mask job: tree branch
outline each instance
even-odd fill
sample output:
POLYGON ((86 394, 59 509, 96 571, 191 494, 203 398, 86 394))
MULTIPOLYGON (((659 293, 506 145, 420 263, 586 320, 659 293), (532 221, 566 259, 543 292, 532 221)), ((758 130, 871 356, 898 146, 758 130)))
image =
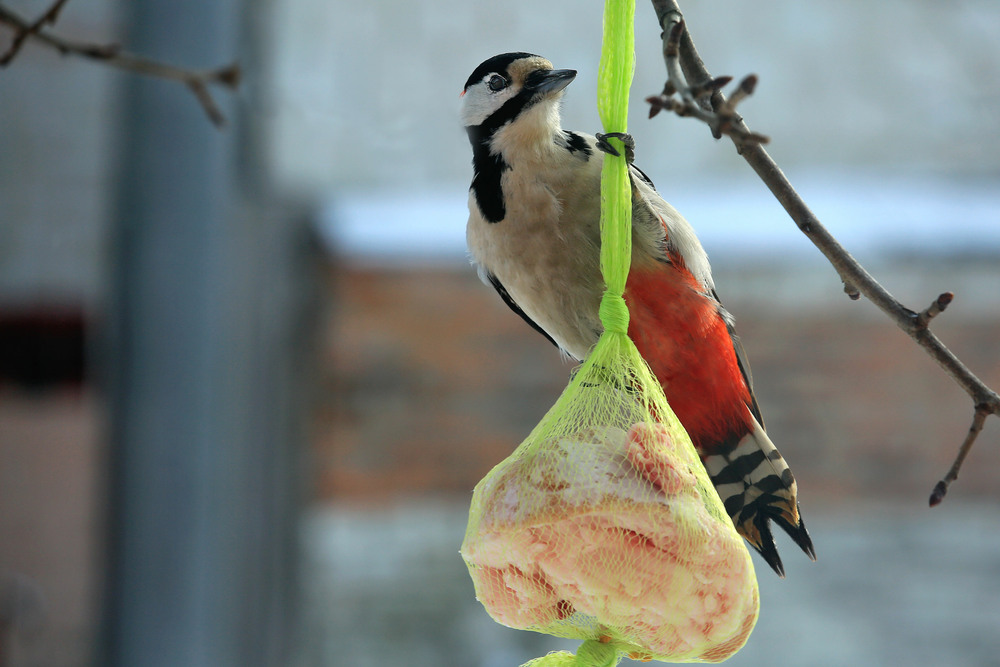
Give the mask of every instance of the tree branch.
POLYGON ((724 134, 731 137, 739 149, 748 144, 763 144, 769 141, 766 136, 749 131, 736 111, 736 106, 754 91, 757 81, 756 75, 749 75, 743 79, 728 101, 716 94, 733 79, 729 76, 706 79, 696 85, 687 85, 679 57, 681 34, 683 30, 683 21, 672 23, 664 42, 664 55, 668 76, 663 92, 658 96, 647 97, 646 101, 651 105, 649 117, 654 117, 662 110, 672 111, 679 116, 693 116, 709 125, 715 138, 719 138, 724 134), (673 98, 676 93, 680 99, 673 98), (713 106, 712 101, 718 102, 713 106))
POLYGON ((62 38, 44 30, 45 25, 54 23, 67 0, 56 0, 50 8, 34 22, 30 22, 0 3, 0 23, 11 27, 15 33, 8 49, 0 58, 0 67, 5 67, 13 61, 26 41, 32 39, 57 50, 63 55, 73 55, 99 61, 114 67, 148 76, 181 82, 190 90, 210 120, 218 127, 225 126, 226 120, 210 92, 210 85, 217 84, 235 90, 239 84, 241 73, 238 63, 207 70, 190 70, 170 65, 122 51, 117 44, 89 44, 62 38))
POLYGON ((864 269, 817 219, 758 140, 735 111, 736 104, 752 92, 754 86, 742 87, 728 102, 720 90, 728 79, 714 79, 699 57, 676 0, 651 0, 663 32, 665 62, 668 78, 663 95, 651 98, 651 117, 661 109, 670 109, 681 115, 692 115, 707 123, 716 137, 726 133, 734 142, 738 151, 755 171, 800 229, 823 254, 839 274, 847 294, 854 300, 862 294, 887 315, 940 365, 971 398, 975 407, 973 422, 950 471, 936 486, 930 498, 930 506, 936 505, 942 501, 951 482, 957 479, 960 468, 989 415, 1000 415, 1000 396, 971 372, 928 328, 931 320, 947 308, 954 296, 949 292, 942 294, 926 309, 919 313, 912 311, 897 300, 864 269), (677 107, 687 110, 693 101, 700 107, 699 113, 681 113, 677 107), (681 100, 671 99, 675 91, 681 100))
POLYGON ((5 67, 13 60, 28 37, 32 35, 37 35, 39 31, 46 23, 51 24, 55 23, 63 6, 68 0, 58 0, 32 24, 23 26, 15 35, 8 50, 0 58, 0 67, 5 67))

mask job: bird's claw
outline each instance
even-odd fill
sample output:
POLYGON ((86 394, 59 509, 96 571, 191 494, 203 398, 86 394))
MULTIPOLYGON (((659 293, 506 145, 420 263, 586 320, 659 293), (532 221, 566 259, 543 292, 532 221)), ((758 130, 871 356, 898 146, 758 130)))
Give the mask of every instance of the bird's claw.
POLYGON ((631 135, 627 133, 617 132, 605 133, 607 134, 597 133, 596 136, 597 141, 596 144, 597 148, 606 153, 616 157, 621 155, 619 151, 607 141, 607 137, 614 137, 619 139, 624 144, 627 164, 632 164, 634 160, 635 141, 631 135))

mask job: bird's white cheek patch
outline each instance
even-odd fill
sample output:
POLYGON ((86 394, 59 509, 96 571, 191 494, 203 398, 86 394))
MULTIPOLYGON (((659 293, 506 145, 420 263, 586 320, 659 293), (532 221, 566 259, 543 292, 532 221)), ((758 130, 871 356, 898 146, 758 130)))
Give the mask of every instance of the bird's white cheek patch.
POLYGON ((517 93, 513 86, 498 93, 490 93, 482 83, 471 86, 462 97, 461 119, 464 126, 478 126, 482 124, 505 103, 517 93))
POLYGON ((491 113, 492 107, 485 103, 490 102, 481 95, 469 93, 464 96, 461 112, 461 119, 464 126, 477 126, 482 124, 491 113))

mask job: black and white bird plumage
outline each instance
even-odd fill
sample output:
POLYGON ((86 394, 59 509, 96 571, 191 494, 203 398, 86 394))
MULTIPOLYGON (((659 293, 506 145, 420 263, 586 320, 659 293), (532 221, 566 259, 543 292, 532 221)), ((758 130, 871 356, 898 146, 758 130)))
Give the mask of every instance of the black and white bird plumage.
MULTIPOLYGON (((481 276, 518 315, 572 358, 584 359, 603 331, 598 309, 604 286, 599 264, 600 177, 605 149, 596 136, 561 128, 559 99, 577 72, 553 67, 546 58, 518 51, 499 55, 480 63, 465 82, 461 116, 473 149, 473 178, 469 193, 468 248, 481 276)), ((769 525, 773 519, 810 557, 815 558, 812 542, 799 514, 796 482, 784 460, 766 434, 732 316, 719 304, 708 258, 690 224, 659 195, 646 175, 630 164, 632 188, 632 262, 625 298, 631 314, 629 333, 661 383, 672 408, 688 432, 737 529, 780 575, 784 572, 769 525)))

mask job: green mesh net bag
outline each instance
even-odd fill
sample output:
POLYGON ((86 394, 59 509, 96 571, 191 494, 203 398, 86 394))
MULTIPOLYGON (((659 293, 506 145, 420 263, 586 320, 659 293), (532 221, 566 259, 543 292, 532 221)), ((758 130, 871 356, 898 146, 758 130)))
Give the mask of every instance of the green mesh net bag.
MULTIPOLYGON (((623 296, 631 253, 629 176, 624 158, 605 157, 602 178, 602 233, 601 266, 606 285, 600 313, 605 332, 550 411, 511 456, 495 467, 475 488, 462 553, 474 581, 477 597, 495 620, 507 626, 585 640, 575 655, 560 651, 530 662, 533 667, 614 665, 625 655, 642 660, 718 662, 742 648, 756 621, 759 606, 757 584, 749 553, 735 530, 688 437, 668 405, 661 388, 627 334, 628 312, 623 296)), ((633 65, 633 0, 607 0, 598 103, 605 132, 624 131, 633 65)))

